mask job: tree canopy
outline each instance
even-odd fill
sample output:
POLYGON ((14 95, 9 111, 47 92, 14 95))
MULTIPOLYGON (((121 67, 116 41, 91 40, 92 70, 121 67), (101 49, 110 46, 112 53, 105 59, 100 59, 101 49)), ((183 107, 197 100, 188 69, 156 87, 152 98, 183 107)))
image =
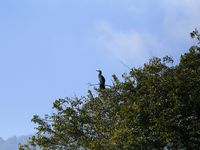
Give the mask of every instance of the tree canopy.
MULTIPOLYGON (((94 92, 89 90, 87 96, 79 98, 75 97, 56 100, 53 104, 54 113, 50 115, 46 115, 42 118, 36 115, 33 117, 32 122, 37 123, 37 136, 31 137, 27 144, 23 145, 19 144, 19 150, 30 149, 36 145, 45 150, 50 149, 93 149, 102 150, 107 149, 111 150, 132 149, 156 149, 160 150, 165 149, 199 149, 200 145, 200 47, 197 45, 190 48, 188 53, 181 55, 179 64, 173 67, 173 59, 167 56, 162 59, 154 57, 142 67, 136 68, 132 68, 128 74, 124 73, 122 76, 124 80, 120 82, 117 77, 113 74, 113 85, 103 90, 94 88, 94 92)), ((196 37, 200 42, 200 36, 197 29, 190 34, 192 38, 196 37)))

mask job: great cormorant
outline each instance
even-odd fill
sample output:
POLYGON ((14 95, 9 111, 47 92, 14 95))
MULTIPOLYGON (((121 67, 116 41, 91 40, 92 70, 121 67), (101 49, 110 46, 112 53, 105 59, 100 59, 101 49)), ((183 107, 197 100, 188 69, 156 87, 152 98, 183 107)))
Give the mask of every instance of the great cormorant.
POLYGON ((98 77, 100 82, 100 89, 105 89, 105 78, 100 74, 102 73, 101 70, 97 70, 99 73, 98 77))

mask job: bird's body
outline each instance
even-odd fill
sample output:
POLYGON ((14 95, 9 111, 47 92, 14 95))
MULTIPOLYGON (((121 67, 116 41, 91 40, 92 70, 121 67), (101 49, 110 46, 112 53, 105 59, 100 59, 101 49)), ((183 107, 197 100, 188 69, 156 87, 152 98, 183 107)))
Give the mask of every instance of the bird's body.
POLYGON ((100 89, 105 89, 105 78, 100 74, 102 73, 101 70, 97 70, 99 73, 98 78, 100 82, 100 89))

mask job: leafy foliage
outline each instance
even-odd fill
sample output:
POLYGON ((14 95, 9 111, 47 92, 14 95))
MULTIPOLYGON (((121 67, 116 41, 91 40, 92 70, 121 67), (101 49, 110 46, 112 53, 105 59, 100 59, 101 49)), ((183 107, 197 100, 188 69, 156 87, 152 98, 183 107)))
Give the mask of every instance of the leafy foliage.
MULTIPOLYGON (((156 149, 199 149, 200 145, 200 56, 200 48, 197 46, 192 46, 188 52, 181 56, 179 65, 173 66, 168 65, 167 63, 173 63, 172 57, 167 56, 163 58, 163 63, 160 58, 155 57, 150 59, 148 63, 138 69, 132 68, 129 74, 123 74, 124 81, 120 82, 117 77, 113 74, 113 86, 104 90, 94 89, 97 93, 95 94, 88 90, 88 96, 79 99, 76 97, 56 100, 53 104, 53 108, 57 111, 50 116, 48 115, 43 119, 36 115, 31 121, 38 124, 37 131, 37 137, 33 136, 26 145, 19 145, 19 150, 30 149, 30 146, 40 146, 43 150, 52 149, 103 149, 156 149)), ((198 36, 197 30, 191 33, 191 37, 198 36)))

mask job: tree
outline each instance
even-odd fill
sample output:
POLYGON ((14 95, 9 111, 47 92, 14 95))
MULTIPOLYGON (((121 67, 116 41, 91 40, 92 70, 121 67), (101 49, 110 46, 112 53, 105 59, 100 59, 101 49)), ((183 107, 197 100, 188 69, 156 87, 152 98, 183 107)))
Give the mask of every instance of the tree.
MULTIPOLYGON (((113 75, 114 82, 112 87, 101 90, 94 88, 95 94, 88 90, 88 97, 59 99, 53 103, 53 108, 57 111, 51 115, 46 115, 43 119, 36 115, 33 117, 32 121, 38 124, 37 131, 37 137, 33 136, 28 142, 28 144, 23 145, 19 144, 19 150, 28 149, 37 145, 44 150, 49 149, 107 149, 111 150, 120 149, 172 149, 199 149, 200 145, 200 56, 200 48, 197 46, 192 46, 189 51, 180 57, 180 63, 175 66, 168 64, 173 62, 172 58, 168 56, 164 57, 162 62, 160 58, 155 57, 150 59, 148 63, 137 69, 133 67, 128 75, 124 73, 122 76, 124 81, 120 82, 117 77, 113 75)), ((199 35, 196 29, 191 34, 192 37, 197 36, 199 41, 199 35)))

